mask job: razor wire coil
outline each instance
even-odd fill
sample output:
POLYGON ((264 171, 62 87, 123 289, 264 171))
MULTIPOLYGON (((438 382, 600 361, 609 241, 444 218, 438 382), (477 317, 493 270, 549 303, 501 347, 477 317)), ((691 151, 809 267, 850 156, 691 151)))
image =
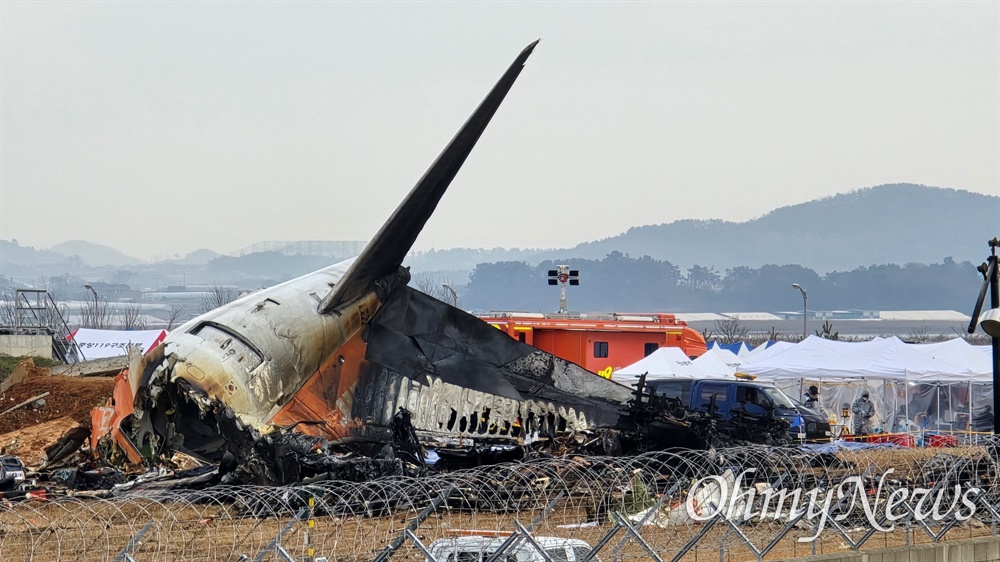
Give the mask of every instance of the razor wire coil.
MULTIPOLYGON (((535 535, 580 539, 594 546, 612 530, 620 529, 599 554, 602 559, 649 559, 649 554, 636 539, 625 540, 624 517, 663 559, 696 559, 698 552, 728 553, 734 559, 757 559, 758 553, 747 548, 747 539, 758 549, 776 541, 770 557, 846 548, 869 532, 864 548, 925 540, 943 529, 949 539, 995 533, 1000 501, 999 440, 982 437, 954 448, 825 450, 752 446, 709 451, 675 450, 621 458, 573 456, 546 458, 419 476, 395 476, 364 482, 324 481, 290 487, 222 486, 191 490, 145 489, 140 486, 116 496, 51 495, 45 502, 6 503, 0 510, 0 560, 114 560, 126 549, 133 560, 236 560, 245 554, 250 560, 276 540, 297 561, 310 549, 330 560, 371 560, 402 535, 420 512, 442 495, 441 505, 415 527, 413 534, 424 547, 440 539, 470 535, 507 536, 519 525, 538 519, 535 535), (817 528, 807 520, 791 526, 788 518, 738 517, 731 525, 692 520, 685 507, 694 482, 727 474, 746 473, 745 489, 817 490, 828 495, 849 478, 857 478, 869 495, 880 484, 888 490, 942 489, 947 502, 955 499, 954 486, 979 489, 978 508, 970 519, 933 521, 922 529, 912 518, 892 532, 870 534, 871 526, 858 511, 825 528, 815 542, 801 544, 817 528)), ((391 555, 394 560, 426 559, 412 539, 391 555)), ((829 508, 831 517, 847 513, 846 501, 834 500, 829 508)), ((280 552, 264 552, 263 560, 280 560, 280 552)))

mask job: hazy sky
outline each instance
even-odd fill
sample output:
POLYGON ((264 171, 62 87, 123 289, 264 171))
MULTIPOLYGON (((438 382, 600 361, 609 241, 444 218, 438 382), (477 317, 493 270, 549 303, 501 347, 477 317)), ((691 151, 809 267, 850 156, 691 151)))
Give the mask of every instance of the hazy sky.
POLYGON ((540 36, 542 42, 417 242, 417 249, 463 246, 556 247, 614 235, 631 226, 691 218, 746 220, 781 206, 883 183, 912 182, 1000 195, 1000 2, 902 3, 153 3, 26 3, 0 2, 0 237, 41 248, 73 238, 108 244, 137 257, 167 256, 205 247, 227 253, 261 240, 368 239, 379 227, 522 48, 540 36))

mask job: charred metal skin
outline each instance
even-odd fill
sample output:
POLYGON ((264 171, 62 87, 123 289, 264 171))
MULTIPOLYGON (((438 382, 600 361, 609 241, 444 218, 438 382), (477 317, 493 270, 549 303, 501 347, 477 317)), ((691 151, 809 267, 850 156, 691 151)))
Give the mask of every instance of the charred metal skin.
MULTIPOLYGON (((382 303, 374 290, 326 315, 315 312, 320 296, 337 284, 353 259, 241 298, 194 319, 175 330, 162 343, 163 362, 146 369, 143 378, 136 381, 136 402, 134 444, 147 455, 167 448, 186 451, 217 461, 219 450, 216 430, 202 421, 210 411, 221 405, 233 413, 243 427, 264 430, 275 415, 323 365, 377 313, 382 303)), ((407 270, 400 271, 379 281, 380 291, 387 294, 409 281, 407 270)))
POLYGON ((409 273, 400 263, 521 70, 535 43, 524 49, 451 142, 358 257, 243 297, 198 317, 176 329, 152 352, 131 357, 126 390, 117 385, 114 420, 103 439, 119 444, 130 461, 152 463, 179 451, 218 465, 223 483, 283 484, 326 478, 361 478, 401 473, 404 461, 419 467, 425 464, 424 448, 434 448, 442 461, 461 463, 516 458, 535 447, 563 448, 572 443, 581 450, 610 454, 642 448, 655 427, 659 446, 686 445, 697 441, 690 427, 663 412, 643 414, 643 435, 636 435, 631 389, 511 338, 473 316, 408 287, 409 273), (363 459, 358 463, 344 462, 344 453, 363 459))
POLYGON ((368 454, 387 444, 399 443, 399 422, 404 419, 409 433, 435 446, 498 442, 525 444, 545 436, 617 425, 630 392, 626 388, 508 337, 477 319, 405 286, 410 276, 400 263, 522 69, 537 41, 522 51, 489 94, 358 257, 241 298, 194 319, 172 332, 156 350, 131 362, 128 381, 134 404, 116 428, 132 461, 157 458, 178 450, 221 465, 243 481, 280 484, 303 476, 295 459, 331 441, 368 454), (293 436, 291 431, 320 439, 306 442, 293 436))

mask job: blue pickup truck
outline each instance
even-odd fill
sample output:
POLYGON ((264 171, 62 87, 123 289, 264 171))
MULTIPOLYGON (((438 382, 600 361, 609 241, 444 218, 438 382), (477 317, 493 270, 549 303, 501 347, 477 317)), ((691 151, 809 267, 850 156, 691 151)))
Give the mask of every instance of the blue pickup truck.
POLYGON ((775 416, 789 420, 791 438, 798 440, 828 440, 831 435, 831 428, 828 420, 818 411, 802 406, 796 406, 791 399, 778 388, 750 381, 730 380, 665 379, 648 381, 646 384, 656 395, 678 399, 692 411, 707 411, 714 396, 715 413, 725 419, 729 419, 741 408, 747 413, 753 415, 767 415, 773 410, 775 416))

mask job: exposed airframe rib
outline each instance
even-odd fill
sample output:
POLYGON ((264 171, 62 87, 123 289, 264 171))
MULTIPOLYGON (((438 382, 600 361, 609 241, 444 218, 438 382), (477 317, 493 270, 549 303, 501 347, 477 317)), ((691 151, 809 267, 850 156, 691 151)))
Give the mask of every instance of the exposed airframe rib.
POLYGON ((374 282, 397 270, 442 196, 473 148, 523 68, 525 62, 537 44, 537 39, 522 51, 471 116, 390 217, 333 289, 319 304, 319 313, 330 312, 342 304, 360 297, 370 291, 374 282))

